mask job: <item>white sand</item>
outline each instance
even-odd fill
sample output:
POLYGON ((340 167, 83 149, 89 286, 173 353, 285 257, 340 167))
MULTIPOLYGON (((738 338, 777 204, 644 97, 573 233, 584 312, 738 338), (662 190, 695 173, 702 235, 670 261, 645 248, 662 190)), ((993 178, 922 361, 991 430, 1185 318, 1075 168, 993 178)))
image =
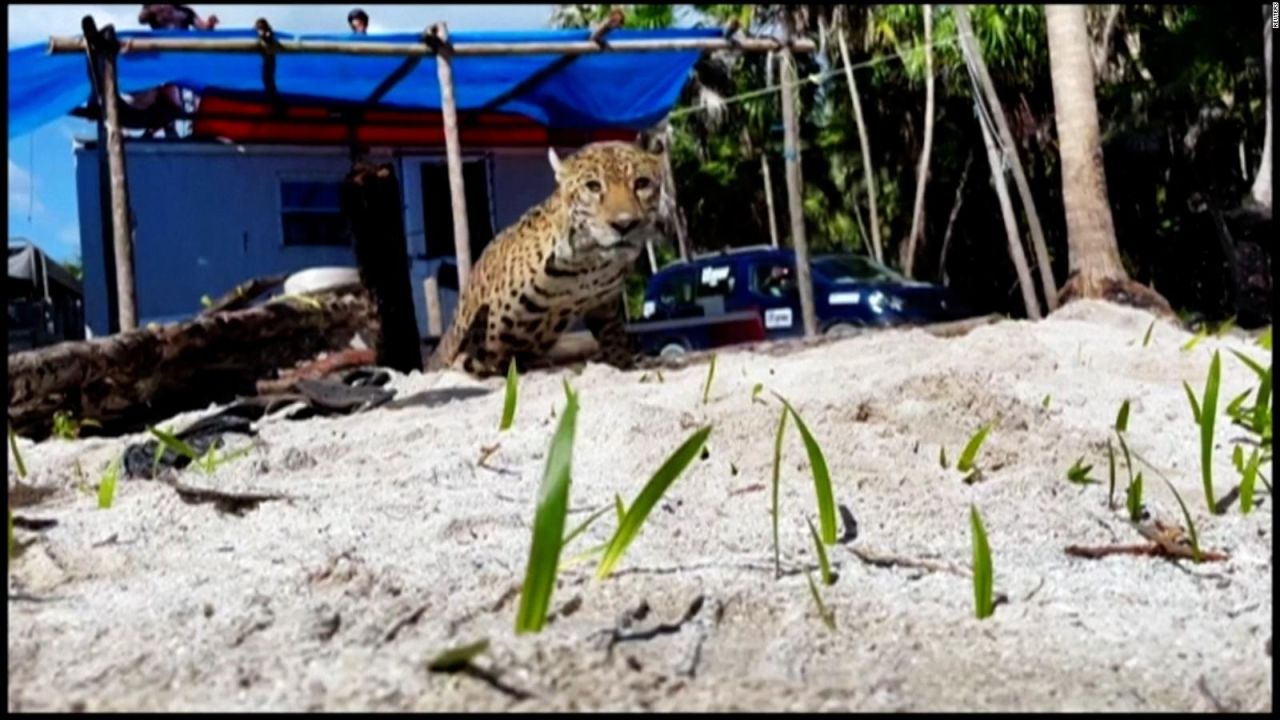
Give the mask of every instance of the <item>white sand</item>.
MULTIPOLYGON (((1201 390, 1213 348, 1224 348, 1222 405, 1253 383, 1253 375, 1224 349, 1234 347, 1265 361, 1266 352, 1237 337, 1205 340, 1191 352, 1179 352, 1188 334, 1158 322, 1149 348, 1140 345, 1151 315, 1086 301, 1038 324, 1005 321, 950 340, 914 331, 889 331, 779 357, 721 351, 709 405, 700 404, 706 365, 666 372, 662 385, 602 366, 524 378, 515 428, 500 434, 501 380, 480 383, 455 373, 394 377, 399 399, 422 393, 436 401, 345 418, 263 422, 259 448, 208 477, 190 468, 179 475, 187 484, 289 494, 238 517, 181 501, 170 486, 141 480, 122 481, 114 508, 98 511, 94 497, 74 490, 77 457, 92 484, 109 458, 137 438, 22 444, 33 484, 61 490, 20 515, 59 520, 53 529, 17 534, 28 545, 9 573, 8 710, 588 709, 1147 710, 1271 710, 1272 504, 1269 495, 1252 515, 1209 516, 1201 490, 1198 436, 1180 382, 1201 390), (612 579, 598 583, 589 564, 564 570, 552 608, 571 607, 540 635, 516 637, 512 632, 537 492, 565 378, 581 393, 569 525, 620 493, 628 505, 650 473, 700 424, 714 423, 709 460, 695 462, 656 510, 612 579), (830 550, 840 580, 822 591, 839 624, 832 634, 818 620, 803 573, 773 578, 767 489, 779 404, 751 402, 755 382, 789 397, 825 448, 838 499, 857 516, 858 538, 830 550), (1120 511, 1107 510, 1105 442, 1123 399, 1131 398, 1130 444, 1174 481, 1193 513, 1204 547, 1229 553, 1230 561, 1198 566, 1148 557, 1072 558, 1064 546, 1143 542, 1120 511), (981 508, 994 554, 997 592, 1010 598, 986 621, 973 619, 969 503, 981 508), (437 652, 483 637, 493 644, 477 663, 533 697, 519 701, 472 676, 431 674, 424 666, 437 652), (1004 416, 979 455, 987 480, 971 487, 937 463, 940 442, 953 462, 977 425, 1004 416), (609 645, 613 628, 624 635, 678 622, 698 596, 706 601, 680 630, 609 645), (849 549, 922 561, 955 571, 870 566, 849 549), (1085 454, 1104 485, 1082 488, 1066 483, 1065 470, 1085 454), (459 387, 494 391, 440 404, 459 387), (501 472, 476 467, 484 445, 501 444, 486 462, 501 472)), ((781 530, 784 568, 813 565, 805 514, 816 519, 811 479, 799 435, 791 428, 784 450, 781 530)), ((1219 495, 1236 484, 1229 441, 1240 433, 1220 422, 1214 474, 1219 495)), ((1181 513, 1164 483, 1145 470, 1149 508, 1165 521, 1181 523, 1181 513)), ((600 543, 615 523, 610 513, 574 544, 570 554, 600 543)))

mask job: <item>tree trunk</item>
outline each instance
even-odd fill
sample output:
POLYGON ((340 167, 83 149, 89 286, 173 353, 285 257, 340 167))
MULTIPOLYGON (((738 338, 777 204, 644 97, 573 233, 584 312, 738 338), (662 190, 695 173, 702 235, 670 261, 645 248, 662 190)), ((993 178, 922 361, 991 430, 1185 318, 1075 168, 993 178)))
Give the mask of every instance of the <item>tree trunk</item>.
POLYGON ((1006 232, 1010 256, 1015 268, 1027 315, 1031 319, 1038 320, 1042 317, 1032 278, 1018 232, 1017 224, 1000 157, 997 153, 991 131, 980 115, 979 120, 985 146, 992 180, 998 199, 1006 232))
MULTIPOLYGON (((1042 227, 1019 156, 1001 104, 983 58, 976 43, 967 9, 961 5, 956 5, 954 10, 961 43, 967 57, 972 63, 976 77, 988 106, 1011 170, 1019 197, 1026 214, 1032 243, 1047 304, 1050 312, 1057 308, 1057 289, 1042 227)), ((1090 61, 1088 39, 1086 33, 1085 46, 1086 59, 1090 61)))
POLYGON ((366 295, 320 295, 311 300, 279 301, 246 310, 199 316, 190 322, 142 328, 99 339, 64 343, 8 355, 8 418, 17 433, 39 439, 49 434, 53 413, 63 409, 79 420, 98 420, 102 433, 132 431, 180 412, 207 407, 210 403, 229 401, 237 395, 254 395, 256 381, 324 352, 345 349, 356 334, 377 327, 371 305, 366 295))
POLYGON ((1063 199, 1068 233, 1070 277, 1061 295, 1063 303, 1077 298, 1102 298, 1149 307, 1172 315, 1167 302, 1152 290, 1131 281, 1123 267, 1118 249, 1107 195, 1094 87, 1092 61, 1083 5, 1045 5, 1045 14, 1063 186, 1063 199))
POLYGON ((1265 128, 1264 143, 1260 165, 1251 190, 1252 200, 1269 215, 1271 213, 1273 196, 1271 178, 1272 130, 1272 72, 1271 68, 1272 54, 1272 12, 1270 7, 1264 5, 1264 50, 1265 86, 1265 128))
POLYGON ((844 31, 836 32, 846 79, 850 90, 855 122, 858 132, 866 188, 870 213, 870 234, 872 255, 877 262, 883 262, 883 256, 879 225, 876 185, 872 158, 867 129, 864 121, 859 94, 851 66, 844 31))
POLYGON ((924 138, 918 173, 915 198, 913 209, 911 230, 906 242, 902 260, 902 266, 907 277, 913 277, 913 268, 918 238, 924 231, 925 194, 929 170, 934 121, 934 86, 932 42, 932 6, 926 3, 923 7, 926 69, 926 97, 924 138))
MULTIPOLYGON (((800 144, 798 128, 799 83, 792 53, 788 47, 781 50, 782 108, 784 127, 784 149, 785 171, 791 230, 791 238, 795 253, 797 282, 799 291, 802 318, 805 336, 811 337, 817 334, 817 324, 802 201, 803 183, 800 159, 800 144)), ((789 45, 793 32, 793 20, 788 7, 783 12, 783 43, 789 45)))

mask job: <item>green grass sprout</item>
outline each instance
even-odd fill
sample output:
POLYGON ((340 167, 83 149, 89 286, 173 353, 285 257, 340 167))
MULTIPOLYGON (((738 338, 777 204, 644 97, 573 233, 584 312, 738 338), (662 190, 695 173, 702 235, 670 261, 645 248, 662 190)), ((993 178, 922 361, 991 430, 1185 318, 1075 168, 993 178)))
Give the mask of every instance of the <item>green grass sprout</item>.
POLYGON ((973 469, 975 460, 979 450, 992 428, 992 424, 988 423, 979 428, 969 440, 964 448, 956 465, 957 470, 961 472, 967 473, 973 469))
POLYGON ((1128 511, 1129 517, 1132 522, 1139 522, 1141 519, 1143 503, 1142 504, 1143 481, 1143 477, 1140 471, 1135 478, 1131 481, 1126 492, 1126 507, 1128 511))
POLYGON ((786 399, 778 396, 794 420, 801 434, 805 446, 813 476, 820 523, 822 541, 829 545, 835 544, 837 536, 835 504, 828 467, 823 453, 819 445, 800 416, 786 399))
MULTIPOLYGON (((1241 512, 1247 515, 1253 508, 1253 502, 1256 480, 1259 474, 1259 467, 1261 459, 1261 450, 1255 449, 1250 455, 1248 462, 1244 465, 1239 493, 1241 512)), ((1237 450, 1241 449, 1237 445, 1237 450)))
POLYGON ((1142 343, 1142 347, 1146 347, 1149 345, 1156 322, 1153 318, 1144 336, 1142 343))
POLYGON ((1098 482, 1087 475, 1092 468, 1092 465, 1083 465, 1084 459, 1082 455, 1067 472, 1067 478, 1070 483, 1081 485, 1088 485, 1098 482))
POLYGON ((1212 481, 1212 457, 1214 428, 1220 378, 1220 359, 1219 352, 1215 351, 1206 381, 1205 390, 1200 403, 1201 455, 1202 477, 1206 501, 1211 512, 1216 513, 1212 481))
POLYGON ((712 430, 710 425, 697 431, 684 442, 653 475, 628 509, 598 566, 597 579, 607 578, 637 535, 648 516, 666 491, 699 453, 712 430))
POLYGON ((507 431, 512 425, 516 410, 517 398, 518 372, 515 360, 513 357, 510 362, 505 385, 505 395, 503 411, 500 424, 500 431, 507 431))
POLYGON ((717 353, 712 353, 702 395, 702 404, 707 404, 709 400, 709 394, 714 376, 716 367, 717 357, 717 353))
POLYGON ((1108 498, 1108 509, 1114 509, 1114 497, 1116 482, 1116 465, 1114 447, 1109 437, 1107 442, 1108 458, 1109 483, 1108 498))
POLYGON ((975 505, 971 505, 971 528, 973 551, 973 576, 975 607, 975 616, 980 620, 992 615, 994 611, 994 573, 989 544, 981 517, 975 505))
POLYGON ((120 470, 120 461, 117 457, 107 468, 99 484, 98 493, 98 507, 101 509, 107 509, 111 507, 114 501, 115 492, 120 470))
POLYGON ((806 517, 806 522, 811 532, 811 536, 814 542, 819 563, 820 574, 823 584, 828 585, 832 585, 835 581, 835 577, 831 570, 829 560, 824 546, 812 521, 806 517))
POLYGON ((1170 481, 1162 476, 1160 477, 1170 489, 1179 505, 1183 514, 1187 529, 1192 551, 1194 562, 1198 564, 1202 561, 1202 557, 1199 542, 1197 530, 1188 509, 1177 490, 1170 481))
POLYGON ((945 449, 945 446, 940 446, 939 451, 939 458, 940 466, 944 469, 948 469, 949 465, 945 449))
POLYGON ((775 438, 772 472, 772 495, 771 512, 775 566, 775 580, 781 576, 780 561, 779 528, 779 501, 780 467, 782 445, 786 423, 789 411, 784 406, 781 412, 775 438))
POLYGON ((1127 398, 1119 409, 1115 423, 1115 430, 1122 433, 1127 431, 1128 422, 1130 411, 1130 402, 1127 398))
POLYGON ((1198 401, 1193 391, 1187 382, 1183 380, 1183 386, 1191 408, 1196 425, 1199 426, 1201 422, 1202 412, 1198 401))
POLYGON ((470 665, 473 660, 488 649, 490 643, 487 638, 473 643, 452 648, 441 653, 428 663, 428 669, 432 672, 450 673, 459 671, 470 665))
POLYGON ((836 631, 836 626, 833 613, 827 609, 822 599, 818 588, 813 579, 811 572, 806 571, 806 576, 813 600, 818 610, 819 615, 823 622, 830 631, 836 631))
POLYGON ((567 398, 566 406, 552 440, 542 483, 539 490, 526 575, 522 588, 515 629, 517 634, 541 631, 545 623, 558 569, 571 480, 572 454, 578 409, 578 398, 566 381, 564 386, 567 398))
POLYGON ((27 472, 17 441, 17 436, 11 425, 8 429, 10 451, 13 457, 14 467, 19 478, 26 478, 27 472))

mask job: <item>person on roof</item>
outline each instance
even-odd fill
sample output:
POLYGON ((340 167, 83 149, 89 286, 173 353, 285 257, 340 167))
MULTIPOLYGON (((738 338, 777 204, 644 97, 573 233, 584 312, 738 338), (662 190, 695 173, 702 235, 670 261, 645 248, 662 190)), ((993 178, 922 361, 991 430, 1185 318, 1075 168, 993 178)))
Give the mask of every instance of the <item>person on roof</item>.
POLYGON ((361 8, 357 8, 350 11, 347 17, 348 23, 353 33, 358 34, 367 34, 369 21, 368 15, 361 8))
POLYGON ((219 21, 216 15, 210 15, 205 19, 201 19, 193 9, 185 5, 153 4, 146 4, 139 15, 139 22, 154 29, 173 29, 188 30, 194 28, 202 30, 214 30, 219 21))

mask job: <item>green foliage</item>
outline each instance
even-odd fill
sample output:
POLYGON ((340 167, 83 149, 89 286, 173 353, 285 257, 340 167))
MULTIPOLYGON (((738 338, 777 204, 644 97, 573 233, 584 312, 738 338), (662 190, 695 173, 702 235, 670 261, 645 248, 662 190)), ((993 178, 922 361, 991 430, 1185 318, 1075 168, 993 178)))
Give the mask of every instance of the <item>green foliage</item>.
POLYGON ((1108 508, 1115 508, 1114 499, 1116 483, 1116 465, 1114 448, 1109 437, 1108 437, 1107 449, 1108 453, 1108 469, 1109 473, 1108 498, 1108 508))
POLYGON ((1210 512, 1216 513, 1212 479, 1212 456, 1215 420, 1220 379, 1220 354, 1215 350, 1206 381, 1205 390, 1200 403, 1201 455, 1202 476, 1205 496, 1210 512))
POLYGON ((514 357, 510 362, 505 384, 505 394, 503 411, 499 431, 507 431, 512 425, 516 409, 517 399, 518 371, 514 357))
POLYGON ((775 578, 781 577, 780 560, 779 527, 779 493, 781 453, 788 411, 784 406, 780 414, 775 440, 772 470, 772 492, 771 513, 775 567, 775 578))
POLYGON ((1122 433, 1127 431, 1127 427, 1130 408, 1130 401, 1126 399, 1118 412, 1115 424, 1115 428, 1117 432, 1122 433))
POLYGON ((812 597, 817 608, 819 615, 823 622, 829 630, 835 631, 836 627, 833 613, 825 605, 817 586, 814 581, 811 573, 806 570, 806 576, 812 597))
POLYGON ((597 570, 597 579, 607 578, 637 535, 648 516, 666 491, 699 453, 713 429, 710 425, 697 431, 681 445, 653 475, 630 506, 608 546, 597 570))
POLYGON ((571 480, 572 454, 578 409, 577 397, 566 381, 565 388, 567 403, 551 443, 542 482, 539 490, 525 579, 522 587, 515 628, 517 634, 540 632, 545 624, 558 569, 571 480))
POLYGON ((1192 550, 1194 562, 1199 563, 1203 560, 1200 549, 1197 529, 1187 507, 1174 486, 1167 478, 1162 478, 1173 494, 1180 507, 1184 517, 1192 550))
POLYGON ((116 487, 119 477, 121 466, 120 460, 117 457, 107 468, 102 478, 99 483, 98 492, 98 507, 101 509, 107 509, 111 507, 114 501, 116 487))
MULTIPOLYGON (((1254 499, 1255 486, 1259 473, 1259 467, 1262 456, 1260 450, 1256 449, 1250 454, 1248 462, 1243 466, 1239 495, 1240 505, 1242 514, 1248 514, 1254 506, 1254 499)), ((1241 449, 1237 446, 1237 450, 1241 449)))
POLYGON ((940 446, 939 451, 939 462, 942 469, 948 469, 949 465, 945 449, 945 446, 940 446))
POLYGON ((713 352, 711 356, 707 374, 702 395, 702 404, 707 404, 709 400, 709 394, 715 372, 717 358, 717 354, 713 352))
POLYGON ((835 581, 835 577, 831 569, 828 557, 824 546, 812 521, 806 518, 806 522, 811 532, 811 536, 814 543, 820 570, 820 574, 823 584, 828 585, 832 585, 835 581))
POLYGON ((1142 347, 1146 347, 1149 345, 1155 325, 1156 321, 1152 320, 1144 336, 1142 343, 1142 347))
POLYGON ((441 653, 427 663, 429 671, 434 672, 448 673, 460 671, 470 664, 473 660, 488 649, 490 641, 486 638, 472 643, 452 648, 441 653))
POLYGON ((973 550, 973 577, 975 608, 975 616, 980 620, 991 616, 994 611, 994 572, 990 549, 982 520, 976 506, 971 505, 971 530, 973 550))
POLYGON ((1081 485, 1087 485, 1096 483, 1096 480, 1088 476, 1089 471, 1092 469, 1093 465, 1084 465, 1084 459, 1082 455, 1067 472, 1067 478, 1070 483, 1081 485))
POLYGON ((1130 520, 1135 523, 1140 521, 1142 517, 1143 502, 1142 498, 1143 490, 1143 477, 1140 471, 1136 477, 1131 480, 1126 492, 1126 506, 1130 520))
POLYGON ((155 427, 148 427, 149 432, 159 441, 153 463, 153 476, 165 449, 188 458, 192 463, 206 474, 210 475, 214 473, 219 465, 245 455, 252 449, 252 445, 248 445, 224 455, 219 455, 219 449, 217 444, 210 445, 208 449, 202 454, 198 453, 195 449, 172 433, 155 427))
POLYGON ((79 421, 75 420, 68 411, 58 411, 53 414, 52 427, 52 435, 64 440, 74 440, 79 437, 82 427, 102 427, 96 420, 86 419, 79 421))
POLYGON ((991 422, 980 427, 969 440, 964 448, 956 465, 957 469, 961 472, 967 473, 974 469, 976 456, 979 450, 986 439, 993 425, 991 422))
POLYGON ((835 518, 836 513, 829 471, 821 448, 800 416, 786 399, 775 393, 793 418, 801 434, 807 453, 813 477, 818 508, 822 541, 830 546, 837 541, 837 532, 835 518))

